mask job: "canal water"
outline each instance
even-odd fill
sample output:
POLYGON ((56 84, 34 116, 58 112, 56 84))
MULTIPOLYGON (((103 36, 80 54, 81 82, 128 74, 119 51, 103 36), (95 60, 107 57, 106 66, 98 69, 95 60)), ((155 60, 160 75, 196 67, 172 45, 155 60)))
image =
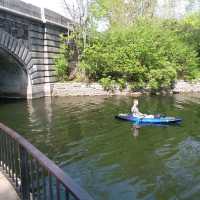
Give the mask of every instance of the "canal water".
POLYGON ((200 95, 176 95, 162 97, 160 96, 143 96, 139 98, 139 106, 141 111, 145 113, 161 113, 173 116, 178 116, 183 119, 183 123, 179 126, 145 126, 136 131, 131 123, 117 120, 113 117, 119 113, 125 113, 129 112, 133 98, 129 97, 81 97, 45 98, 29 101, 16 101, 0 100, 0 121, 15 129, 23 135, 63 169, 79 184, 93 196, 95 200, 200 200, 200 95))

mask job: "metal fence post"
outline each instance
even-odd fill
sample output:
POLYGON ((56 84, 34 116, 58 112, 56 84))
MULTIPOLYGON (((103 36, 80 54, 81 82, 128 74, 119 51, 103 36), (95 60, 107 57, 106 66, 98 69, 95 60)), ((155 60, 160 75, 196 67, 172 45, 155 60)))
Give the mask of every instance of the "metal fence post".
POLYGON ((29 170, 28 163, 27 154, 24 148, 20 146, 19 148, 20 158, 20 169, 21 185, 20 189, 21 191, 21 196, 22 200, 29 200, 30 198, 30 192, 29 187, 30 189, 29 184, 30 184, 29 179, 29 173, 30 175, 29 170))

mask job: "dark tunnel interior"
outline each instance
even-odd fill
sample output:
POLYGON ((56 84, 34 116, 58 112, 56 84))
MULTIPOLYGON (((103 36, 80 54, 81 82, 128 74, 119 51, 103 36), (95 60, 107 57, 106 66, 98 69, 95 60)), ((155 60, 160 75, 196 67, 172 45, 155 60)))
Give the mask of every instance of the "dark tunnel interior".
POLYGON ((28 82, 28 77, 23 65, 18 62, 16 58, 11 55, 4 50, 0 48, 0 98, 26 98, 28 82))

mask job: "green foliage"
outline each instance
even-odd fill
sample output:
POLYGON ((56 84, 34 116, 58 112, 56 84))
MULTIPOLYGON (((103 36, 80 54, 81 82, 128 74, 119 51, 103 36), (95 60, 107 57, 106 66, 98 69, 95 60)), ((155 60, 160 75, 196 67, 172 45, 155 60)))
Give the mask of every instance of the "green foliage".
POLYGON ((199 57, 200 55, 200 13, 196 13, 191 15, 190 15, 186 17, 180 21, 180 25, 178 31, 179 35, 182 39, 184 41, 189 45, 194 47, 198 54, 199 57))
POLYGON ((109 91, 109 90, 114 91, 114 90, 116 87, 116 81, 111 79, 110 77, 105 77, 107 78, 101 78, 99 82, 103 87, 105 91, 106 90, 109 91))
MULTIPOLYGON (((167 89, 171 87, 176 79, 196 79, 200 77, 200 59, 200 14, 195 14, 188 16, 183 19, 160 19, 156 18, 147 20, 147 18, 140 18, 138 14, 137 20, 125 26, 121 26, 124 22, 117 20, 124 12, 123 10, 119 16, 112 15, 113 19, 110 29, 105 32, 94 32, 90 36, 90 40, 87 40, 87 45, 80 36, 81 33, 76 32, 67 37, 62 37, 63 42, 60 49, 60 55, 55 59, 56 69, 57 73, 61 80, 67 80, 70 73, 70 61, 75 59, 78 63, 78 79, 82 80, 99 81, 106 90, 113 90, 116 88, 124 89, 128 85, 134 90, 146 88, 153 90, 167 89), (66 45, 66 41, 72 41, 76 43, 76 48, 69 47, 71 45, 66 45)), ((101 4, 94 4, 91 8, 97 17, 101 18, 107 16, 107 11, 109 11, 111 3, 106 0, 100 0, 95 3, 100 2, 103 6, 99 12, 97 8, 101 4)), ((124 3, 124 1, 117 0, 112 8, 117 12, 119 3, 124 3)))
POLYGON ((68 76, 69 59, 69 53, 70 51, 68 46, 66 45, 65 44, 65 37, 63 36, 61 36, 62 40, 60 47, 60 51, 58 55, 54 58, 54 62, 57 76, 59 79, 59 80, 63 81, 67 80, 68 76))
POLYGON ((117 26, 125 27, 130 25, 134 23, 138 18, 139 17, 145 17, 149 18, 153 17, 155 9, 157 2, 157 0, 93 0, 95 1, 91 1, 90 7, 90 11, 92 15, 96 20, 96 21, 100 20, 101 21, 102 19, 108 22, 110 27, 117 26))
POLYGON ((122 79, 124 83, 128 82, 136 89, 147 86, 152 89, 163 89, 171 86, 176 78, 195 78, 196 73, 193 71, 198 71, 199 61, 194 47, 189 45, 180 38, 176 32, 166 28, 166 26, 161 22, 156 22, 152 20, 149 21, 141 19, 132 26, 122 29, 116 27, 104 33, 99 33, 93 39, 88 47, 84 50, 82 58, 82 64, 89 78, 93 80, 99 80, 103 78, 103 84, 106 85, 109 83, 108 79, 104 80, 109 76, 109 80, 114 80, 120 83, 122 79))
POLYGON ((63 81, 67 80, 67 72, 66 72, 68 67, 67 63, 69 62, 67 60, 63 54, 61 54, 57 56, 54 60, 55 65, 56 67, 55 66, 57 77, 58 75, 59 80, 63 81))
POLYGON ((153 90, 163 89, 167 89, 172 86, 173 82, 173 80, 175 80, 177 75, 176 70, 171 67, 167 67, 169 68, 159 69, 154 69, 150 70, 149 75, 149 81, 148 86, 153 90))
POLYGON ((67 81, 69 77, 70 73, 70 62, 78 60, 78 51, 79 47, 81 49, 83 45, 83 43, 78 37, 76 33, 73 33, 68 36, 64 35, 59 36, 61 37, 61 42, 60 46, 59 53, 54 59, 54 62, 56 71, 58 78, 62 81, 67 81))
POLYGON ((120 91, 121 91, 126 88, 127 84, 126 80, 122 79, 124 78, 119 78, 117 81, 117 83, 119 87, 120 91))

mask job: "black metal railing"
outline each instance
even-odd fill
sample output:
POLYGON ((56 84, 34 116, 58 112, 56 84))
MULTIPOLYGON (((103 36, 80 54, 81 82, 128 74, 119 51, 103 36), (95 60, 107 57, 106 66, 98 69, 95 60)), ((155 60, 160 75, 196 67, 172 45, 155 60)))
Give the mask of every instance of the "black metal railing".
POLYGON ((74 182, 70 177, 53 162, 50 160, 35 147, 24 138, 13 130, 4 125, 5 124, 0 123, 0 168, 10 179, 18 192, 19 195, 22 200, 41 200, 39 199, 48 200, 92 200, 91 196, 81 188, 77 185, 74 182))

